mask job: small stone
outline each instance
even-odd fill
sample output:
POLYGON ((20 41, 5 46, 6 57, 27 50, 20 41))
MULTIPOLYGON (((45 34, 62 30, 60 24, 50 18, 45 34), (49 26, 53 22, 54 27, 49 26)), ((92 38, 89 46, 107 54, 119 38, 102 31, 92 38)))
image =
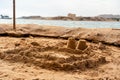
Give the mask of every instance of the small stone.
POLYGON ((35 46, 40 46, 39 43, 35 42, 31 42, 32 45, 35 46))
POLYGON ((16 48, 18 46, 20 46, 20 43, 15 43, 16 48))
POLYGON ((33 36, 29 36, 29 38, 33 39, 34 37, 33 36))

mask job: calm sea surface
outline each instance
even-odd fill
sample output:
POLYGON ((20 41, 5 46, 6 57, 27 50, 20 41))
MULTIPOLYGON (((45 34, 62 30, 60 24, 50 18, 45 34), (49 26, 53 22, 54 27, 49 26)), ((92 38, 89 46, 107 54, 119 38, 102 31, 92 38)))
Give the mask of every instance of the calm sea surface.
MULTIPOLYGON (((108 22, 94 21, 68 21, 54 20, 39 20, 25 19, 17 19, 17 24, 33 24, 48 25, 60 26, 67 27, 77 27, 92 28, 119 28, 120 30, 120 22, 108 22)), ((12 19, 0 19, 0 24, 11 24, 12 23, 12 19)))

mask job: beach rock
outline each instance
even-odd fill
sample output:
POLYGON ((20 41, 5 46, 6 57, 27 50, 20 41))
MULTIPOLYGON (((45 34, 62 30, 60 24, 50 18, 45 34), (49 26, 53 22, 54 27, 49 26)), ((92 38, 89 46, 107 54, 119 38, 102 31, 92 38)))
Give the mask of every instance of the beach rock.
POLYGON ((83 50, 87 48, 88 47, 85 40, 79 40, 78 44, 77 45, 76 49, 81 50, 83 50))
POLYGON ((74 38, 70 38, 68 39, 67 48, 74 49, 76 48, 76 40, 74 38))

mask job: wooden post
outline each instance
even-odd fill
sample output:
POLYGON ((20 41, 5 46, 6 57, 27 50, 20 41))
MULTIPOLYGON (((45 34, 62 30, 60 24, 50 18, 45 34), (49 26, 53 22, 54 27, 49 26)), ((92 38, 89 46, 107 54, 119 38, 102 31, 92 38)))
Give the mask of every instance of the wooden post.
POLYGON ((16 30, 16 12, 15 14, 16 10, 15 12, 16 7, 15 6, 15 0, 13 0, 13 29, 16 30))

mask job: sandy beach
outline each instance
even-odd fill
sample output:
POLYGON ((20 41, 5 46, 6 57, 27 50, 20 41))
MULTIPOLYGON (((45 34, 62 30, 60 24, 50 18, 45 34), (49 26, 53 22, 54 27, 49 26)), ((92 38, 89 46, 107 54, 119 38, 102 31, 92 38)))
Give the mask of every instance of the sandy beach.
POLYGON ((21 24, 17 25, 17 30, 15 31, 12 30, 12 25, 0 24, 0 75, 0 79, 3 80, 120 80, 120 29, 104 28, 105 29, 99 28, 95 28, 91 29, 85 28, 69 28, 54 26, 43 25, 29 24, 21 24), (79 42, 80 41, 85 41, 85 42, 87 46, 84 50, 68 48, 68 44, 70 37, 74 38, 75 40, 75 47, 79 42))

